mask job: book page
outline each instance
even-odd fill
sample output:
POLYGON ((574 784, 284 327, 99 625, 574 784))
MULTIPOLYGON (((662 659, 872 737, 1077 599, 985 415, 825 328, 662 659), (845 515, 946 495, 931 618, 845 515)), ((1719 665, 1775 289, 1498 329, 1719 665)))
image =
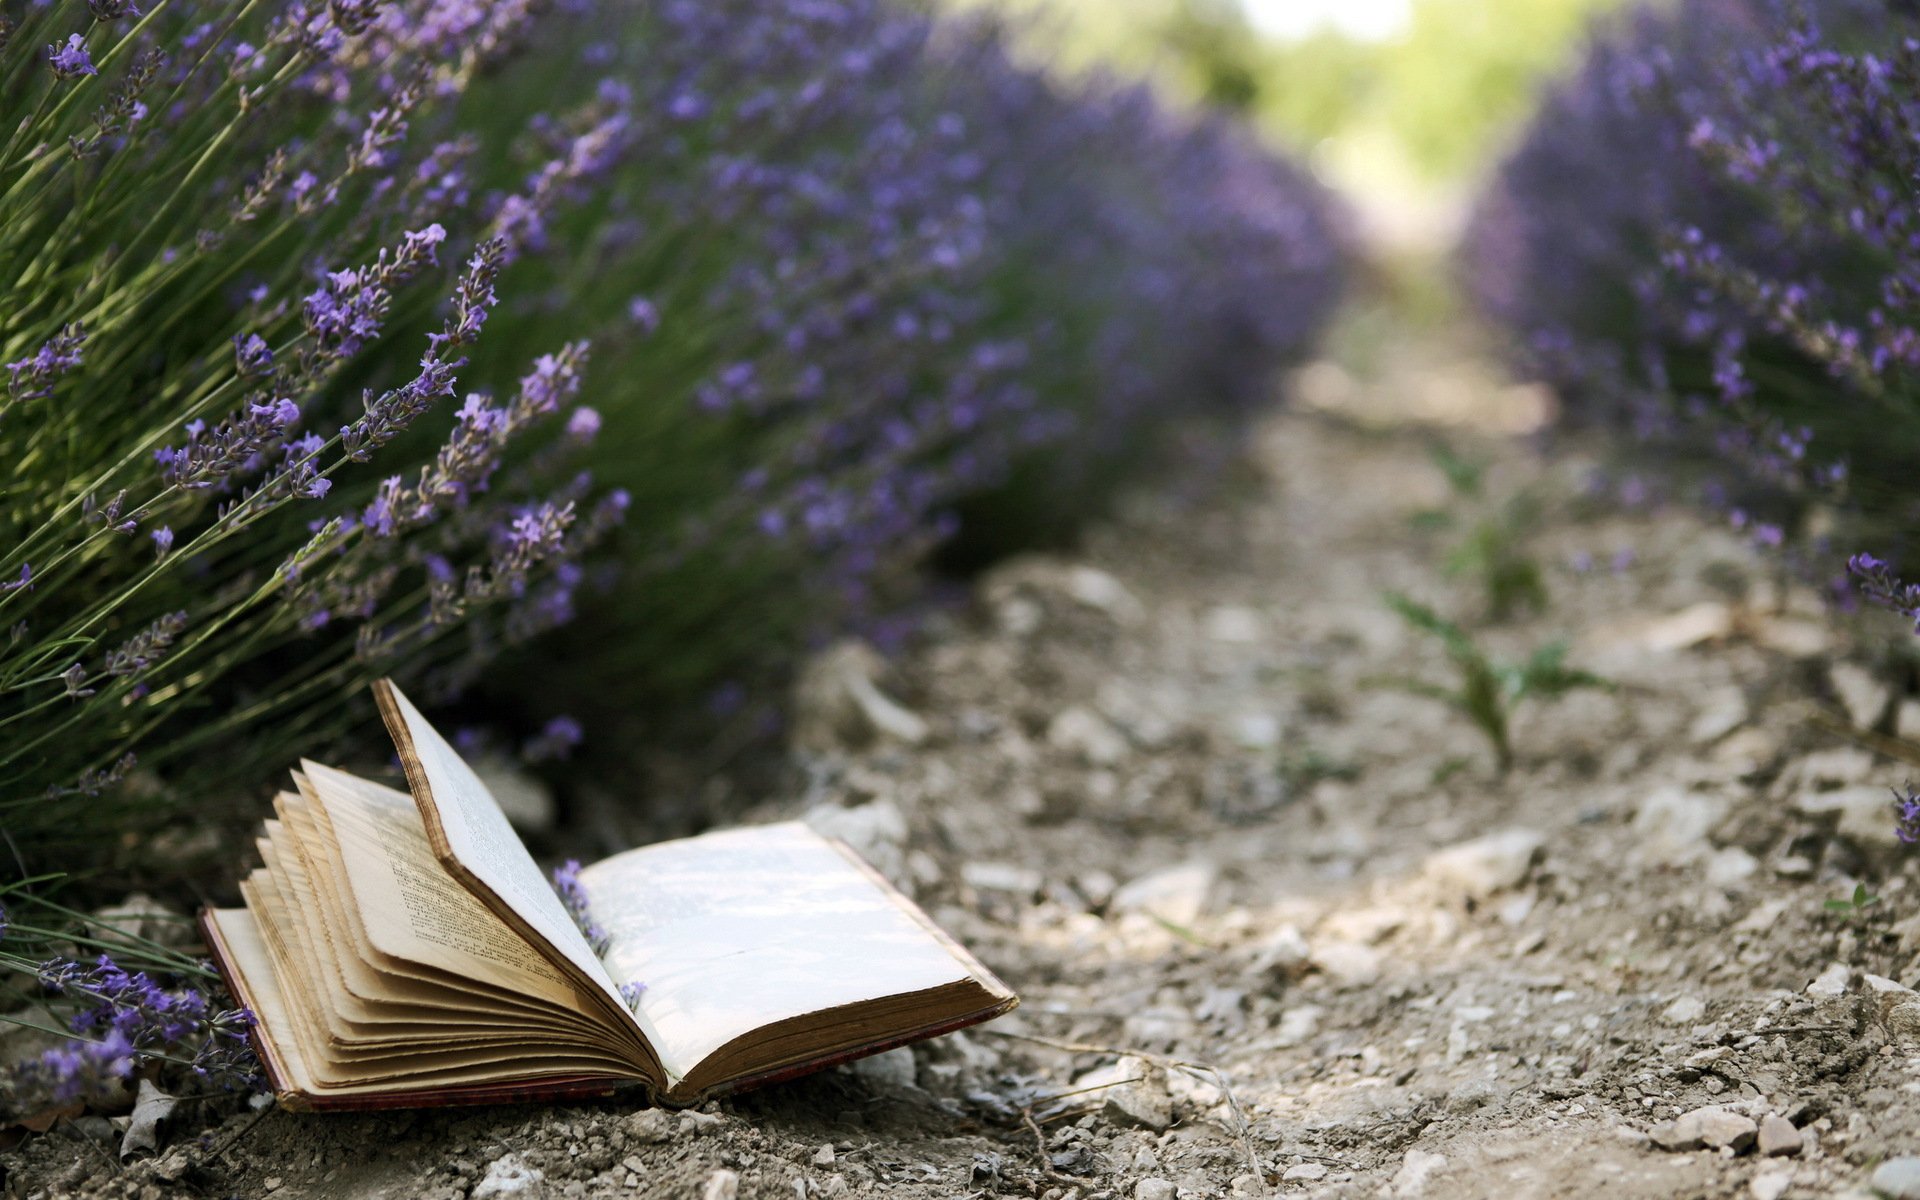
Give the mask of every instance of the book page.
POLYGON ((434 854, 413 799, 402 793, 308 760, 301 767, 317 802, 323 805, 352 893, 353 907, 375 952, 558 1003, 574 1000, 572 982, 446 872, 434 854))
POLYGON ((384 680, 375 688, 428 831, 439 856, 457 866, 523 922, 528 932, 600 989, 613 1008, 631 1021, 632 1016, 605 968, 580 932, 573 919, 479 777, 395 686, 384 680))
POLYGON ((741 1036, 779 1021, 845 1005, 947 985, 973 978, 968 968, 828 840, 800 822, 723 831, 624 852, 583 870, 580 877, 596 919, 612 936, 606 963, 618 979, 644 983, 639 1006, 664 1069, 677 1082, 715 1050, 741 1036))

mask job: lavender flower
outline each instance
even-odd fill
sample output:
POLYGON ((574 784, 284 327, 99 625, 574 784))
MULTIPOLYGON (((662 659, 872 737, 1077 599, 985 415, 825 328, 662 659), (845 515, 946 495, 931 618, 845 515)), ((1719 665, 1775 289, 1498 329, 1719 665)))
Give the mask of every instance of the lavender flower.
POLYGON ((153 1056, 191 1054, 191 1070, 201 1081, 224 1090, 253 1090, 262 1084, 260 1069, 246 1037, 255 1020, 246 1008, 217 1009, 200 988, 160 980, 143 971, 129 971, 105 953, 88 963, 65 958, 41 962, 35 974, 43 992, 55 1002, 73 1008, 66 1022, 75 1038, 18 1067, 16 1107, 106 1099, 128 1081, 153 1056))
POLYGON ((1909 786, 1891 790, 1894 798, 1896 827, 1896 836, 1901 843, 1908 845, 1920 844, 1920 795, 1909 786))
POLYGON ((56 77, 63 79, 96 75, 97 71, 92 61, 83 36, 76 33, 69 36, 64 44, 54 44, 47 47, 48 59, 56 77))
POLYGON ((30 357, 5 364, 8 375, 8 399, 15 402, 41 398, 51 395, 55 381, 81 366, 83 361, 82 351, 87 336, 81 325, 74 323, 63 327, 30 357))
POLYGON ((569 859, 552 871, 552 883, 556 892, 595 954, 601 956, 606 955, 611 943, 610 934, 593 919, 585 890, 579 879, 581 864, 576 860, 569 859))
POLYGON ((530 764, 570 757, 571 752, 583 742, 584 733, 580 723, 571 717, 562 715, 550 719, 544 726, 540 734, 526 743, 522 750, 522 758, 530 764))

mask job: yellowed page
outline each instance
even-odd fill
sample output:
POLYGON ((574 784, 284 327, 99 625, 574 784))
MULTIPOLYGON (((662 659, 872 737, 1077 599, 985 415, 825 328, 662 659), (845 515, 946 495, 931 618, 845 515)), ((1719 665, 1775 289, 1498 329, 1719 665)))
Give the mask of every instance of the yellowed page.
POLYGON ((612 935, 607 964, 617 978, 645 983, 639 1005, 655 1050, 675 1082, 715 1050, 742 1035, 787 1019, 850 1004, 971 980, 972 972, 834 845, 800 822, 724 831, 627 851, 582 870, 581 879, 596 918, 612 935))
POLYGON ((408 1088, 457 1088, 552 1077, 600 1076, 612 1080, 633 1078, 627 1070, 600 1056, 572 1053, 542 1045, 524 1046, 501 1056, 458 1050, 423 1054, 405 1068, 388 1067, 369 1076, 359 1077, 328 1067, 309 1036, 310 1028, 282 987, 268 939, 254 911, 244 909, 220 909, 208 911, 243 1002, 253 1010, 259 1025, 259 1044, 272 1063, 275 1077, 295 1095, 371 1095, 394 1090, 397 1083, 408 1088))
POLYGON ((304 762, 301 769, 326 811, 346 872, 354 909, 373 948, 380 953, 536 997, 555 1004, 571 1004, 576 998, 572 981, 445 871, 432 849, 413 799, 405 794, 316 763, 304 762))
POLYGON ((385 681, 375 689, 408 771, 415 801, 438 854, 468 874, 470 883, 486 890, 525 925, 523 930, 601 989, 611 1011, 621 1014, 633 1031, 641 1031, 615 984, 480 778, 396 687, 385 681))
POLYGON ((299 796, 283 796, 275 804, 305 861, 329 947, 327 955, 348 992, 375 1005, 367 1021, 389 1027, 396 1035, 424 1021, 445 1021, 445 1010, 455 1010, 471 1021, 485 1020, 593 1041, 604 1029, 604 1024, 580 1015, 581 1000, 575 983, 574 1000, 562 1003, 378 951, 367 936, 328 811, 310 778, 295 772, 299 796))

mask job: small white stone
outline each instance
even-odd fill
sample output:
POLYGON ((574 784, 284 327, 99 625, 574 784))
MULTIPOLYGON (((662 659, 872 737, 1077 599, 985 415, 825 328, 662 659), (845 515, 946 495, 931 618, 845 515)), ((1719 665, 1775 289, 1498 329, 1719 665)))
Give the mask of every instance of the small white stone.
POLYGON ((533 1196, 538 1194, 544 1173, 525 1164, 517 1154, 508 1153, 490 1163, 482 1179, 473 1188, 470 1194, 471 1200, 489 1200, 496 1197, 533 1196))
POLYGON ((1050 723, 1047 733, 1048 743, 1056 748, 1076 755, 1088 764, 1098 766, 1114 766, 1126 758, 1130 748, 1126 738, 1101 716, 1086 707, 1074 706, 1059 712, 1050 723))
POLYGON ((1662 1020, 1669 1024, 1680 1025, 1691 1025, 1697 1023, 1704 1017, 1706 1010, 1705 1002, 1696 996, 1688 995, 1675 999, 1661 1014, 1662 1020))
POLYGON ((1314 1036, 1324 1011, 1320 1006, 1308 1004, 1289 1008, 1283 1011, 1272 1041, 1277 1048, 1288 1048, 1300 1045, 1314 1036))
POLYGON ((1175 1200, 1177 1193, 1176 1186, 1170 1181, 1158 1178, 1146 1178, 1138 1181, 1133 1189, 1134 1200, 1175 1200))
POLYGON ((1744 691, 1738 685, 1728 684, 1714 690, 1706 697, 1698 714, 1688 729, 1689 740, 1697 745, 1708 745, 1726 736, 1747 722, 1750 716, 1750 710, 1744 691))
POLYGON ((1012 864, 992 862, 969 862, 962 865, 961 872, 962 881, 977 891, 1000 891, 1022 896, 1030 896, 1039 891, 1044 881, 1040 873, 1032 869, 1012 864))
POLYGON ((1759 869, 1759 862, 1753 855, 1738 847, 1727 847, 1716 851, 1707 859, 1705 872, 1707 880, 1712 886, 1724 888, 1735 886, 1753 876, 1759 869))
POLYGON ((804 664, 795 682, 793 697, 793 742, 800 749, 821 753, 860 747, 879 738, 915 745, 925 741, 930 731, 925 721, 884 693, 875 681, 885 673, 886 661, 872 646, 851 638, 831 646, 804 664))
POLYGON ((722 1168, 714 1171, 706 1180, 701 1193, 701 1200, 737 1200, 740 1187, 740 1177, 737 1172, 722 1168))
POLYGON ((1770 1157, 1781 1157, 1797 1155, 1803 1149, 1804 1138, 1801 1132, 1787 1119, 1777 1114, 1770 1114, 1760 1121, 1757 1147, 1760 1155, 1770 1157))
POLYGON ((1852 969, 1842 963, 1833 963, 1805 987, 1805 992, 1810 995, 1826 999, 1833 999, 1842 996, 1848 991, 1852 977, 1852 969))
POLYGON ((1095 1069, 1075 1078, 1074 1090, 1099 1089, 1087 1093, 1089 1098, 1099 1100, 1107 1117, 1119 1123, 1161 1132, 1173 1124, 1171 1098, 1157 1069, 1143 1059, 1124 1055, 1113 1064, 1095 1069))
POLYGON ((1433 1176, 1445 1170, 1448 1164, 1446 1157, 1440 1154, 1416 1149, 1408 1151, 1399 1170, 1392 1181, 1392 1192, 1395 1197, 1417 1197, 1424 1193, 1433 1176))
POLYGON ((850 1067, 854 1074, 871 1083, 885 1088, 904 1089, 916 1086, 917 1075, 915 1061, 910 1047, 898 1047, 887 1051, 855 1060, 850 1067))
POLYGON ((1877 784, 1859 784, 1828 791, 1805 792, 1795 797, 1792 808, 1808 817, 1834 819, 1837 834, 1862 850, 1892 851, 1900 847, 1893 818, 1893 796, 1888 788, 1877 784))
POLYGON ((1108 907, 1114 914, 1145 913, 1180 926, 1191 925, 1204 911, 1216 878, 1216 869, 1211 863, 1196 861, 1169 867, 1137 878, 1117 889, 1108 907))
POLYGON ((1887 1160, 1879 1165, 1872 1174, 1870 1184, 1873 1189, 1887 1200, 1920 1200, 1920 1157, 1900 1157, 1887 1160))
POLYGON ((1311 953, 1308 941, 1295 925, 1284 924, 1277 927, 1252 945, 1252 967, 1256 972, 1287 977, 1298 974, 1306 969, 1311 953))
POLYGON ((1753 1177, 1748 1186, 1749 1194, 1756 1200, 1781 1200, 1792 1186, 1793 1178, 1792 1172, 1788 1170, 1774 1170, 1760 1173, 1753 1177))
POLYGON ((1871 670, 1857 663, 1841 661, 1831 664, 1828 671, 1829 679, 1854 727, 1865 729, 1872 726, 1891 695, 1891 687, 1871 670))
POLYGON ((1536 856, 1545 844, 1545 837, 1534 830, 1516 828, 1494 833, 1445 848, 1428 856, 1422 870, 1426 877, 1445 888, 1458 892, 1473 900, 1482 900, 1497 892, 1518 886, 1526 877, 1536 856))
POLYGON ((1313 944, 1311 959, 1312 964, 1336 983, 1348 986, 1365 986, 1378 980, 1382 969, 1382 957, 1379 951, 1358 941, 1328 940, 1313 944))
POLYGON ((1727 802, 1721 797, 1690 791, 1676 786, 1658 788, 1641 801, 1631 826, 1640 843, 1640 853, 1649 861, 1664 865, 1681 865, 1703 858, 1710 850, 1708 836, 1726 815, 1727 802))
POLYGON ((1204 616, 1204 631, 1211 640, 1229 645, 1250 645, 1259 643, 1264 638, 1264 622, 1260 614, 1252 609, 1239 606, 1220 606, 1209 610, 1204 616))
POLYGON ((911 884, 911 878, 906 864, 909 829, 905 815, 892 800, 882 798, 851 806, 828 803, 813 806, 802 814, 802 820, 816 832, 845 842, 885 877, 903 888, 911 884))
POLYGON ((1325 1178, 1329 1173, 1329 1167, 1317 1162, 1300 1162, 1289 1167, 1282 1173, 1282 1182, 1311 1182, 1325 1178))

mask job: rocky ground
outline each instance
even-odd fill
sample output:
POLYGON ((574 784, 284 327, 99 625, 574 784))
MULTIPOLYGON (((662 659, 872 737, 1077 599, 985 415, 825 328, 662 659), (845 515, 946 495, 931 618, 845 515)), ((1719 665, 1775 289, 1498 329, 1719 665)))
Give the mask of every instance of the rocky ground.
POLYGON ((361 1197, 1044 1197, 1054 1200, 1218 1197, 1920 1197, 1920 1076, 1920 908, 1915 872, 1894 841, 1886 786, 1903 782, 1911 752, 1868 664, 1893 632, 1884 620, 1838 626, 1729 532, 1650 501, 1634 480, 1595 483, 1595 464, 1568 450, 1544 458, 1491 428, 1525 427, 1536 403, 1459 365, 1364 384, 1325 364, 1300 380, 1306 403, 1263 427, 1248 464, 1204 501, 1161 492, 1135 498, 1075 556, 1008 563, 911 655, 883 669, 848 651, 816 665, 786 786, 733 802, 744 820, 802 814, 855 842, 1021 993, 1023 1008, 988 1027, 682 1115, 598 1105, 338 1116, 243 1111, 201 1130, 185 1120, 157 1158, 122 1166, 110 1129, 56 1131, 0 1156, 9 1195, 361 1197), (1446 654, 1382 603, 1391 589, 1474 619, 1481 595, 1441 566, 1473 516, 1526 493, 1544 514, 1510 539, 1546 568, 1547 611, 1498 626, 1463 620, 1497 659, 1567 637, 1571 660, 1615 685, 1519 705, 1508 774, 1464 717, 1397 681, 1448 681, 1446 654), (1434 424, 1377 424, 1381 394, 1411 397, 1396 415, 1453 420, 1450 443, 1490 462, 1479 499, 1457 494, 1431 452, 1434 424), (895 705, 853 699, 851 679, 873 681, 895 705), (1859 882, 1878 901, 1836 912, 1859 882))

